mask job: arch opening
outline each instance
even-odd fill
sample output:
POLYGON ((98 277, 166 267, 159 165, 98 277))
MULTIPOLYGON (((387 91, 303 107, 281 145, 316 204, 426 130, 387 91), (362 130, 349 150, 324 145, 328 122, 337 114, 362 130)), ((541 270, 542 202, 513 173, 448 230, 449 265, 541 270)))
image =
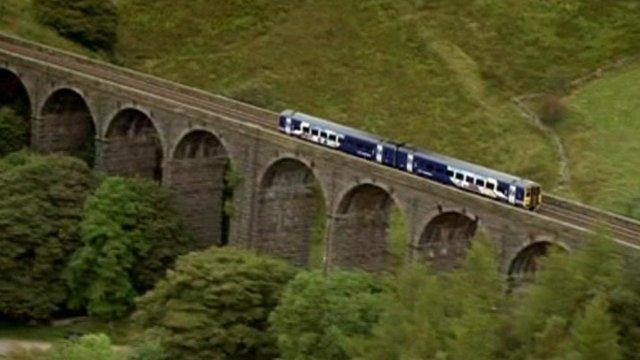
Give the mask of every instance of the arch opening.
POLYGON ((141 111, 134 109, 124 109, 115 116, 109 125, 106 136, 106 140, 102 145, 100 161, 100 167, 105 171, 125 176, 132 176, 152 179, 160 182, 162 178, 163 151, 158 131, 149 117, 141 111))
POLYGON ((228 153, 219 139, 210 132, 202 130, 194 130, 186 135, 181 139, 173 152, 173 156, 167 164, 165 179, 172 194, 177 208, 183 216, 187 226, 195 236, 197 241, 194 245, 193 249, 200 249, 212 246, 225 246, 229 241, 230 224, 233 213, 233 190, 238 184, 237 176, 231 165, 228 153))
POLYGON ((9 70, 0 68, 0 108, 3 118, 17 116, 18 121, 23 121, 16 124, 5 124, 5 126, 11 126, 12 136, 18 138, 6 139, 10 140, 11 144, 4 144, 6 148, 2 150, 7 152, 17 150, 21 147, 26 147, 30 144, 31 122, 31 101, 27 90, 20 78, 15 74, 9 70))
POLYGON ((35 134, 37 147, 41 150, 48 152, 60 152, 81 158, 92 166, 95 159, 95 142, 96 130, 94 121, 87 103, 81 95, 70 89, 60 89, 53 93, 45 102, 37 130, 35 134))
POLYGON ((257 248, 274 255, 285 258, 299 265, 308 265, 315 267, 321 265, 324 251, 323 241, 326 221, 324 197, 318 181, 310 168, 300 161, 288 157, 271 164, 263 176, 258 194, 258 207, 257 230, 255 235, 257 248))
POLYGON ((420 258, 427 262, 434 268, 440 270, 447 270, 458 266, 465 257, 467 251, 471 244, 471 240, 475 234, 478 226, 478 221, 464 214, 452 211, 442 213, 434 217, 426 226, 420 238, 417 248, 420 258))
POLYGON ((332 240, 330 257, 332 266, 351 268, 361 268, 372 271, 379 271, 388 269, 392 262, 392 252, 390 239, 392 214, 397 208, 390 194, 380 187, 370 184, 363 184, 355 187, 348 192, 340 202, 333 220, 332 240))
POLYGON ((539 241, 531 244, 520 250, 510 263, 508 271, 508 277, 510 288, 512 288, 534 281, 536 272, 540 269, 540 260, 547 256, 552 251, 567 251, 564 248, 548 241, 539 241))

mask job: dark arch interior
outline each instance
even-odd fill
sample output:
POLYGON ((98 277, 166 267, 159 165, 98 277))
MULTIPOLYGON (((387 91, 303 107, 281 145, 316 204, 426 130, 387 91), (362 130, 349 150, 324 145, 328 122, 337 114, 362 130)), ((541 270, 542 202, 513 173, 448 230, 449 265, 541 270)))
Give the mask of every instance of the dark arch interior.
POLYGON ((109 151, 105 151, 106 161, 106 170, 123 175, 144 177, 162 181, 162 174, 163 152, 158 132, 150 118, 141 111, 134 109, 126 109, 119 112, 110 123, 107 136, 109 151))
POLYGON ((477 229, 477 220, 474 220, 464 214, 456 212, 445 212, 435 217, 426 227, 420 239, 418 247, 422 257, 430 263, 435 269, 449 269, 455 267, 464 258, 477 229))
POLYGON ((191 231, 198 238, 194 248, 205 248, 211 246, 223 246, 228 244, 231 218, 233 214, 232 206, 234 189, 238 184, 229 160, 228 153, 218 138, 210 132, 199 130, 195 130, 184 136, 177 145, 172 158, 168 163, 167 174, 168 184, 173 194, 177 206, 191 231))
POLYGON ((508 272, 509 280, 512 287, 517 286, 523 283, 533 281, 536 272, 539 268, 539 263, 541 259, 548 255, 553 248, 561 251, 565 250, 551 242, 541 241, 529 245, 520 251, 511 262, 508 272))
POLYGON ((38 146, 43 150, 51 152, 63 152, 80 158, 93 165, 95 158, 95 138, 96 132, 93 119, 88 106, 83 97, 71 89, 61 89, 52 94, 46 101, 42 113, 43 122, 38 146))
POLYGON ((307 265, 317 258, 311 251, 315 249, 322 252, 321 246, 323 238, 322 232, 324 228, 325 218, 324 200, 318 182, 310 169, 302 162, 292 159, 283 159, 270 166, 262 180, 258 201, 259 206, 256 236, 257 247, 269 253, 288 259, 300 265, 307 265))
POLYGON ((351 189, 340 202, 337 210, 338 214, 334 219, 330 260, 333 266, 351 268, 361 268, 373 271, 387 270, 392 262, 392 252, 390 247, 391 213, 395 206, 393 199, 385 190, 377 186, 369 184, 364 184, 351 189))
MULTIPOLYGON (((26 124, 26 128, 30 130, 31 110, 31 104, 29 95, 24 85, 17 75, 10 71, 5 69, 0 69, 0 108, 8 107, 14 111, 18 116, 24 120, 26 124)), ((24 146, 28 146, 29 144, 30 131, 27 131, 24 141, 24 146)))

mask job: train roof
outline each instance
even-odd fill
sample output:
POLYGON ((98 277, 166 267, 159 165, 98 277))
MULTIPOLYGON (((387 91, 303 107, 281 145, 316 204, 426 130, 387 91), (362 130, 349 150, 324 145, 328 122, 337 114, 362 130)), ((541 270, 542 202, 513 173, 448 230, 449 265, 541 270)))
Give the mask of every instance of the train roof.
POLYGON ((292 110, 286 110, 281 113, 282 116, 287 116, 319 125, 340 133, 366 138, 369 140, 383 142, 398 145, 405 149, 413 151, 417 156, 421 155, 430 159, 458 169, 479 175, 496 179, 496 180, 508 183, 519 183, 523 185, 530 185, 539 186, 536 182, 518 177, 513 175, 468 162, 427 150, 415 148, 410 146, 402 146, 402 144, 382 138, 382 137, 346 126, 334 123, 330 121, 300 112, 292 110))

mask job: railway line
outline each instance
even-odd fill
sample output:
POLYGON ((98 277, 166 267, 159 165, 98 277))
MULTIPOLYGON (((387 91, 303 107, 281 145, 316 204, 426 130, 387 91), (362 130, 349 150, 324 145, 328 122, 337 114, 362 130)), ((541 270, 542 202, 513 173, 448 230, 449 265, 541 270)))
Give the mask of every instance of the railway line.
MULTIPOLYGON (((277 114, 254 106, 155 77, 86 58, 73 54, 52 49, 0 34, 0 50, 88 75, 95 78, 151 94, 242 121, 247 121, 273 131, 277 131, 277 114)), ((631 219, 544 193, 543 205, 538 209, 538 214, 588 230, 602 229, 611 234, 619 243, 640 251, 640 221, 631 219)))

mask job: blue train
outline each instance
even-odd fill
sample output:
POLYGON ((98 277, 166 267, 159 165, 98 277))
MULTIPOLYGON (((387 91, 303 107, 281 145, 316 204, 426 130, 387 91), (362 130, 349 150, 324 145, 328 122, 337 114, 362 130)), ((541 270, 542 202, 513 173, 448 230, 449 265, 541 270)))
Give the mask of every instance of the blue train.
POLYGON ((292 110, 284 110, 279 117, 279 129, 284 133, 356 156, 442 183, 531 210, 535 210, 541 203, 542 197, 540 185, 535 182, 435 153, 405 146, 371 134, 292 110))

